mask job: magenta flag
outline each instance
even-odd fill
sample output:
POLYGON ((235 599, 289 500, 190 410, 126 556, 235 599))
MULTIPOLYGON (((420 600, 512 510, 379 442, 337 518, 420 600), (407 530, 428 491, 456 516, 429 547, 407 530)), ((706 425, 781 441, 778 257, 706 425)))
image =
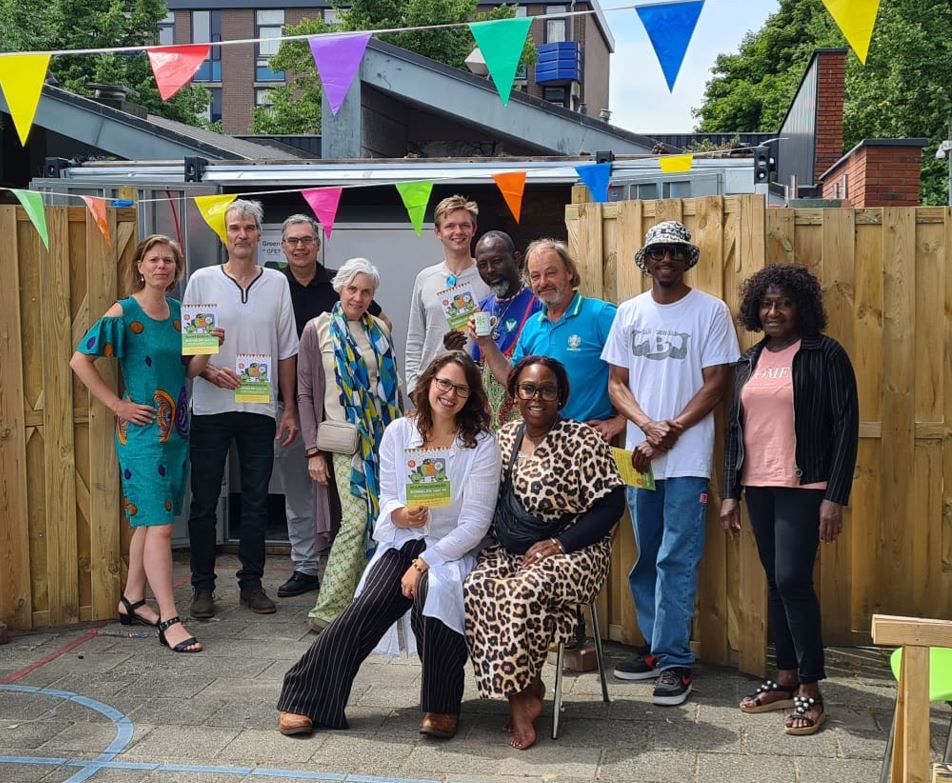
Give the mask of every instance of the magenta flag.
POLYGON ((324 230, 327 237, 330 238, 334 224, 343 188, 337 187, 328 187, 330 188, 310 189, 301 191, 303 196, 315 214, 324 230))
POLYGON ((327 36, 315 36, 307 39, 320 77, 324 93, 327 97, 332 113, 336 115, 345 98, 359 67, 371 33, 362 33, 327 36))

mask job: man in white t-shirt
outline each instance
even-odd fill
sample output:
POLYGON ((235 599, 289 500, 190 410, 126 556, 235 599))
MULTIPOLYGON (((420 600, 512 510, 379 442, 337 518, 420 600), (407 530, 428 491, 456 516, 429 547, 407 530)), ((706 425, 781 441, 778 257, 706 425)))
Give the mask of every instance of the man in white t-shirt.
POLYGON ((652 280, 652 289, 620 305, 601 357, 611 365, 609 391, 614 407, 628 418, 626 448, 634 451, 632 462, 637 471, 653 470, 656 490, 628 488, 628 500, 639 557, 628 577, 637 617, 647 644, 635 657, 615 667, 615 676, 626 681, 658 678, 653 695, 655 705, 676 705, 685 701, 692 689, 691 670, 694 658, 689 645, 699 564, 703 549, 714 438, 713 409, 725 392, 730 366, 739 359, 739 347, 728 308, 723 301, 686 285, 683 274, 698 262, 699 252, 683 223, 667 220, 648 230, 644 247, 635 254, 635 262, 652 280))
POLYGON ((214 304, 228 338, 193 387, 190 441, 191 477, 191 502, 189 522, 193 595, 190 616, 204 620, 215 615, 214 603, 217 511, 226 459, 232 443, 236 445, 241 475, 241 519, 238 556, 242 567, 237 573, 241 604, 258 613, 273 613, 277 608, 261 587, 265 561, 265 534, 268 518, 268 488, 272 472, 276 436, 286 447, 297 437, 298 429, 295 389, 298 339, 287 278, 281 272, 257 266, 256 257, 261 237, 262 205, 257 201, 237 200, 230 205, 225 215, 228 257, 226 263, 197 270, 190 277, 183 300, 185 304, 214 304), (270 400, 266 402, 235 402, 235 391, 239 386, 236 363, 238 353, 262 355, 270 360, 270 400), (285 406, 276 423, 276 378, 285 406))
POLYGON ((449 330, 444 309, 436 293, 460 284, 471 284, 476 302, 483 301, 491 292, 479 274, 470 250, 477 226, 478 205, 458 194, 440 201, 434 212, 434 232, 444 246, 445 259, 441 262, 425 268, 418 273, 412 291, 406 343, 405 373, 408 393, 412 393, 419 377, 433 358, 444 351, 443 338, 449 330))

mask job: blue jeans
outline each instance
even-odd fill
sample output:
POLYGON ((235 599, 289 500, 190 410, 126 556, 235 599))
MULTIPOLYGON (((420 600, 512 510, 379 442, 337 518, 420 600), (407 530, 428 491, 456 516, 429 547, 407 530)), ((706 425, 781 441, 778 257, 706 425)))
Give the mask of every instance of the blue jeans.
POLYGON ((629 575, 629 583, 640 628, 661 669, 693 666, 694 657, 689 645, 698 577, 698 566, 704 546, 709 480, 701 477, 679 477, 656 481, 655 491, 628 488, 627 497, 639 557, 629 575))

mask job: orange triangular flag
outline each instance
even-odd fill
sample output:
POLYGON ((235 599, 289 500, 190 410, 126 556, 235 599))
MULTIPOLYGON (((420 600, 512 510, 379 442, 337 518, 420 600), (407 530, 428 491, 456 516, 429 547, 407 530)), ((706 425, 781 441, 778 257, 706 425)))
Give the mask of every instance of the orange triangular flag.
POLYGON ((492 175, 494 180, 503 196, 516 222, 520 222, 522 202, 526 178, 526 171, 517 171, 492 175))
POLYGON ((0 56, 0 84, 22 146, 25 146, 37 110, 51 55, 47 54, 17 54, 0 56))
POLYGON ((80 196, 86 204, 96 224, 100 230, 107 244, 111 247, 112 243, 106 210, 106 200, 101 198, 86 196, 80 196))
POLYGON ((210 54, 210 44, 188 45, 159 47, 147 49, 147 54, 161 98, 167 100, 188 83, 210 54))

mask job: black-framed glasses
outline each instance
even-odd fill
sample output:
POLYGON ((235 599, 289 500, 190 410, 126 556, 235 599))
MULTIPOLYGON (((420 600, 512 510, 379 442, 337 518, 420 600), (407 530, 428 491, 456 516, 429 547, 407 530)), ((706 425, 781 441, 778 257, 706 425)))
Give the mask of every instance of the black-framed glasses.
POLYGON ((467 398, 470 394, 470 388, 466 385, 456 384, 445 378, 435 377, 434 381, 437 387, 441 392, 446 393, 452 390, 461 398, 467 398))
POLYGON ((645 255, 653 261, 660 261, 664 258, 666 254, 670 254, 671 258, 676 261, 682 262, 687 260, 689 256, 688 249, 680 245, 656 245, 646 248, 645 255))
POLYGON ((285 238, 283 241, 287 244, 293 247, 299 245, 307 247, 313 244, 317 241, 315 237, 303 237, 299 238, 285 238))
POLYGON ((523 400, 531 400, 538 394, 543 401, 552 402, 557 400, 559 391, 558 386, 550 385, 538 386, 532 383, 519 383, 516 388, 517 396, 523 400))

